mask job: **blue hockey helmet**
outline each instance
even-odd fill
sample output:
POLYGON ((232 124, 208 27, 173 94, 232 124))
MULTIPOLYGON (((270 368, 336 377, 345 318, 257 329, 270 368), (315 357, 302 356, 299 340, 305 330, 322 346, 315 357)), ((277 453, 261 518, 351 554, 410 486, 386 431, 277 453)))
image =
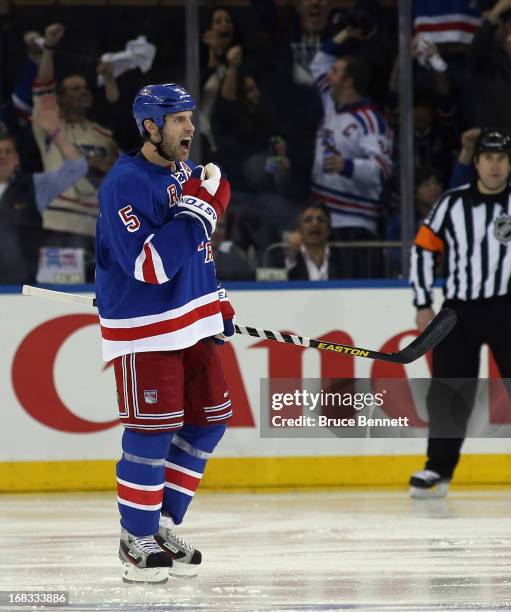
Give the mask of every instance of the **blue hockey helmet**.
POLYGON ((144 87, 136 94, 133 104, 133 114, 142 137, 147 133, 143 125, 144 120, 149 119, 153 121, 159 129, 163 128, 166 115, 186 111, 190 111, 194 109, 196 105, 194 100, 191 95, 187 90, 175 83, 164 84, 148 85, 144 87))

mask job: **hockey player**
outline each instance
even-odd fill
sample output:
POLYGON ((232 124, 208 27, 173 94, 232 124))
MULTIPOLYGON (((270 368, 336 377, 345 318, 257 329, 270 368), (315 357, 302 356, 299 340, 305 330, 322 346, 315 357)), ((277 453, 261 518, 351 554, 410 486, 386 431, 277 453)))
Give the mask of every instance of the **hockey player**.
POLYGON ((194 131, 192 119, 195 102, 187 91, 174 83, 144 86, 134 98, 133 113, 144 142, 139 152, 122 155, 108 174, 99 192, 100 211, 96 240, 96 292, 99 311, 104 359, 114 363, 120 419, 124 427, 121 459, 117 465, 117 488, 121 525, 120 556, 124 581, 164 583, 170 575, 196 575, 202 554, 174 533, 174 526, 180 524, 204 472, 206 462, 225 431, 227 419, 233 414, 213 336, 221 342, 234 333, 233 312, 224 290, 218 290, 210 240, 219 216, 226 212, 231 188, 217 166, 208 163, 207 170, 187 160, 194 131))

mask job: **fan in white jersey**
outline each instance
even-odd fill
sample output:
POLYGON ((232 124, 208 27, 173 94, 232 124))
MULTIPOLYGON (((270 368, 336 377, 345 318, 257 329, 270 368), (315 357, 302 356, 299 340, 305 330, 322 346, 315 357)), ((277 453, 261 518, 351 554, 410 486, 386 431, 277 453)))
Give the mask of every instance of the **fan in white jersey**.
POLYGON ((348 27, 331 40, 324 43, 312 62, 311 68, 322 98, 324 116, 317 132, 315 154, 312 175, 312 187, 313 195, 320 198, 332 212, 333 239, 354 239, 337 230, 359 230, 354 238, 375 238, 381 214, 381 197, 384 183, 391 173, 392 134, 385 120, 375 109, 366 94, 370 86, 371 76, 369 67, 362 59, 350 56, 343 56, 343 45, 352 29, 348 27))

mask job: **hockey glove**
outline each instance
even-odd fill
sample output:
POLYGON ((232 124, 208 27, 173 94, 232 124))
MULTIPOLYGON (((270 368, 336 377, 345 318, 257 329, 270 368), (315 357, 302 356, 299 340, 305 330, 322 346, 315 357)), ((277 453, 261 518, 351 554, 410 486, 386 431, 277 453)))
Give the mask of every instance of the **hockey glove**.
POLYGON ((210 163, 205 167, 197 166, 188 180, 184 184, 181 198, 177 205, 177 211, 176 216, 186 215, 198 220, 202 225, 209 241, 216 227, 217 219, 226 211, 230 198, 230 184, 221 174, 220 168, 214 164, 210 163))
POLYGON ((224 328, 223 332, 216 335, 213 337, 215 343, 220 345, 230 340, 230 338, 235 334, 234 323, 234 319, 235 313, 224 288, 219 286, 218 291, 221 309, 222 319, 223 317, 224 328))

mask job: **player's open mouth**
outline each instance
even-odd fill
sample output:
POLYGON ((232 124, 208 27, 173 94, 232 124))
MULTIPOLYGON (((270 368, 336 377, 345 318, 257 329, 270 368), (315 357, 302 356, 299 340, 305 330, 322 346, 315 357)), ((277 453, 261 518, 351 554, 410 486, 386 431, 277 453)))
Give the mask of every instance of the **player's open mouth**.
POLYGON ((191 138, 186 138, 188 139, 182 139, 180 142, 181 147, 185 149, 187 151, 189 151, 191 142, 191 138))

